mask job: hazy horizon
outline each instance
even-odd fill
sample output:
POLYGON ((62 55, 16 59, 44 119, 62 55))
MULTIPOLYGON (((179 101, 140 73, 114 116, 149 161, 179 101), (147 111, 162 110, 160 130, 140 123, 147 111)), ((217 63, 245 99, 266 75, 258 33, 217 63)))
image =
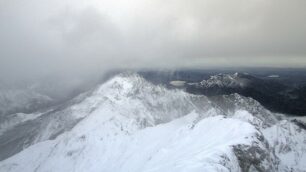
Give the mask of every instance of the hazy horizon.
POLYGON ((219 0, 198 0, 190 1, 178 0, 174 1, 124 0, 115 1, 99 0, 90 0, 86 1, 76 0, 57 0, 53 1, 41 0, 18 1, 14 0, 1 0, 0 5, 0 78, 19 79, 50 76, 55 77, 93 77, 106 71, 117 69, 141 69, 146 68, 167 69, 194 68, 251 67, 306 68, 306 13, 304 9, 306 1, 273 0, 269 1, 257 0, 237 0, 233 1, 219 0))

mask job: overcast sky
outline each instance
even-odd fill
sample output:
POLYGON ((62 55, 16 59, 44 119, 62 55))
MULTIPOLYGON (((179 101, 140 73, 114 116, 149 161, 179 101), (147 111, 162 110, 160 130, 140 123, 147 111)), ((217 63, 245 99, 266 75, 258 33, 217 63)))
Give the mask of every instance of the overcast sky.
POLYGON ((182 67, 195 68, 203 67, 258 66, 289 67, 306 67, 306 0, 300 0, 163 0, 0 0, 0 72, 2 77, 17 77, 52 75, 91 75, 115 68, 178 68, 182 67))

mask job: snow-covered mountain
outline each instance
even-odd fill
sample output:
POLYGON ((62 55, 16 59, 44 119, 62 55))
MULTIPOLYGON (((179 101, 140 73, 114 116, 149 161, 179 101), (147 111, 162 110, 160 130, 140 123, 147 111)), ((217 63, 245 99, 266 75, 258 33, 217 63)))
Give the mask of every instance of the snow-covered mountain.
POLYGON ((242 88, 248 85, 250 81, 248 78, 242 76, 246 75, 244 74, 237 73, 233 74, 220 74, 211 76, 209 79, 201 81, 200 83, 202 87, 208 88, 217 87, 221 88, 226 87, 231 88, 242 87, 242 88))
POLYGON ((213 75, 208 79, 203 80, 199 82, 187 83, 185 88, 187 92, 195 94, 210 96, 223 95, 227 95, 237 93, 244 96, 253 98, 259 102, 269 110, 277 112, 286 114, 293 115, 305 116, 306 108, 304 105, 306 102, 305 96, 306 98, 305 90, 303 86, 297 87, 290 85, 287 80, 283 80, 273 79, 264 77, 254 76, 250 74, 244 73, 236 73, 232 74, 223 74, 213 75))
POLYGON ((151 84, 136 74, 126 73, 114 77, 94 90, 87 92, 61 106, 39 114, 31 114, 30 118, 11 123, 1 123, 0 144, 0 154, 3 160, 0 164, 0 171, 12 172, 17 171, 95 171, 112 172, 129 171, 133 172, 196 171, 285 171, 306 171, 305 163, 306 155, 306 131, 288 119, 283 115, 270 112, 253 99, 244 97, 237 94, 208 98, 202 95, 193 95, 180 90, 169 90, 161 86, 151 84))
POLYGON ((8 116, 0 122, 0 130, 2 134, 0 138, 0 160, 4 159, 35 143, 49 139, 53 139, 62 133, 71 129, 78 122, 95 111, 102 108, 107 109, 115 109, 115 113, 125 114, 130 116, 133 115, 140 124, 144 126, 152 126, 159 123, 170 121, 187 113, 193 110, 202 111, 207 111, 212 108, 208 99, 204 96, 197 96, 188 94, 182 91, 174 90, 170 91, 162 87, 152 85, 137 75, 129 75, 125 77, 121 75, 116 77, 94 90, 83 94, 55 109, 51 109, 44 113, 39 115, 31 114, 28 116, 37 116, 37 118, 23 122, 21 119, 16 122, 14 114, 8 116), (15 127, 8 127, 13 125, 15 127))

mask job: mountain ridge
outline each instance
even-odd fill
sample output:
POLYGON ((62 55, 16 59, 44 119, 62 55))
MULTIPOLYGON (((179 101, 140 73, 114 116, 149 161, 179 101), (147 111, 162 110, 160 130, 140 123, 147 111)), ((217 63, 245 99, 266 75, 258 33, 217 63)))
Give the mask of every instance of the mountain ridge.
POLYGON ((114 77, 79 99, 76 103, 69 104, 59 111, 49 112, 29 121, 42 121, 43 130, 35 136, 33 141, 28 147, 20 152, 0 162, 0 169, 6 171, 73 171, 181 171, 195 171, 199 170, 210 171, 282 171, 286 172, 292 169, 296 171, 302 171, 306 169, 301 163, 306 156, 306 145, 302 142, 306 140, 305 131, 287 119, 284 115, 272 113, 255 100, 235 94, 211 98, 201 95, 193 95, 177 89, 170 90, 162 86, 149 83, 139 75, 132 73, 124 73, 114 77), (291 145, 285 140, 297 140, 290 151, 281 151, 277 145, 291 145), (276 144, 278 138, 272 137, 280 129, 284 131, 283 140, 276 144), (285 156, 294 156, 296 163, 287 162, 285 156), (295 134, 292 136, 291 127, 295 134), (286 122, 286 125, 279 125, 286 122))

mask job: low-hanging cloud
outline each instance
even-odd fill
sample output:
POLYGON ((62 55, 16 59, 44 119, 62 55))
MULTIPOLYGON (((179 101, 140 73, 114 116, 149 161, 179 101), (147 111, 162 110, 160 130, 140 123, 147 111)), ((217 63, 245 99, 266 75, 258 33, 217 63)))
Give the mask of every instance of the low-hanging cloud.
POLYGON ((306 66, 306 1, 302 0, 236 0, 232 1, 222 0, 171 0, 167 1, 157 0, 119 0, 115 1, 105 0, 30 0, 26 1, 14 0, 0 0, 0 67, 1 77, 17 77, 55 75, 80 75, 85 76, 99 73, 114 68, 168 68, 191 67, 236 66, 265 66, 302 67, 306 66))

